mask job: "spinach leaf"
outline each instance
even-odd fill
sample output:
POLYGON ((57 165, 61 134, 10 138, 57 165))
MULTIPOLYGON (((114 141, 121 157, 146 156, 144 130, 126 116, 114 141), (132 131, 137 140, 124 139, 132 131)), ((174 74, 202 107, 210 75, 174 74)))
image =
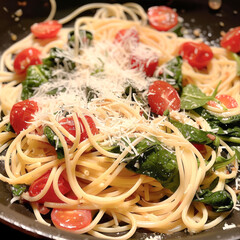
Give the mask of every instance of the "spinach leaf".
POLYGON ((231 54, 233 59, 236 61, 237 65, 237 76, 240 76, 240 56, 239 56, 235 53, 232 52, 231 54))
POLYGON ((170 32, 174 32, 178 37, 183 37, 183 27, 182 23, 178 23, 177 25, 169 30, 170 32))
POLYGON ((232 199, 230 195, 227 191, 223 190, 222 191, 212 192, 208 189, 203 189, 205 190, 200 190, 196 195, 194 199, 194 201, 198 201, 206 204, 211 206, 214 212, 221 212, 230 211, 233 207, 233 203, 232 199))
POLYGON ((67 57, 68 53, 63 50, 55 47, 50 49, 50 54, 48 58, 43 59, 43 65, 44 65, 49 68, 52 68, 57 66, 64 67, 64 69, 68 72, 69 72, 75 69, 75 63, 67 57))
POLYGON ((179 91, 183 90, 182 89, 182 65, 183 61, 181 56, 178 56, 167 62, 162 74, 158 77, 160 78, 172 85, 173 87, 179 91))
POLYGON ((235 143, 240 144, 240 114, 234 116, 226 117, 222 117, 216 116, 212 114, 207 110, 203 108, 199 108, 194 110, 196 112, 208 122, 208 123, 214 131, 222 140, 235 143))
POLYGON ((10 187, 12 192, 13 196, 19 196, 24 192, 26 191, 27 187, 25 184, 17 184, 13 185, 10 187))
POLYGON ((196 85, 188 84, 183 89, 181 97, 181 109, 189 110, 198 108, 204 105, 210 100, 214 100, 216 93, 216 91, 214 92, 212 96, 206 96, 206 94, 201 91, 196 85))
POLYGON ((238 164, 240 164, 240 146, 233 146, 232 148, 235 152, 236 157, 238 161, 238 164))
POLYGON ((190 125, 181 123, 177 121, 171 119, 170 122, 176 127, 177 127, 184 137, 184 138, 188 139, 188 141, 201 144, 206 144, 208 145, 213 143, 212 136, 214 137, 214 134, 211 132, 204 131, 200 129, 198 129, 190 125), (209 134, 212 135, 209 139, 209 134))
POLYGON ((24 100, 28 99, 33 96, 35 88, 39 87, 42 84, 48 81, 51 75, 50 71, 48 67, 44 65, 33 65, 28 67, 27 72, 26 78, 22 83, 22 88, 21 99, 24 100))
POLYGON ((236 155, 233 156, 229 158, 226 158, 222 156, 219 156, 217 157, 215 162, 213 166, 214 170, 216 170, 220 168, 225 167, 229 164, 235 160, 236 156, 236 155))
MULTIPOLYGON (((127 163, 126 168, 136 173, 146 175, 152 177, 161 183, 163 187, 167 188, 174 192, 178 188, 179 184, 179 175, 177 162, 175 153, 163 145, 156 139, 152 137, 152 140, 144 139, 134 147, 138 153, 137 155, 133 153, 126 156, 122 161, 127 163)), ((112 147, 111 151, 117 152, 118 150, 120 153, 120 148, 116 145, 112 147)))
POLYGON ((47 125, 44 129, 44 134, 47 138, 50 144, 54 147, 55 147, 57 154, 58 159, 60 159, 64 158, 64 152, 62 144, 59 139, 58 137, 52 129, 48 126, 47 125))
MULTIPOLYGON (((84 30, 80 29, 82 30, 79 30, 79 38, 80 36, 79 43, 79 48, 81 48, 83 46, 90 46, 93 39, 93 35, 90 31, 84 30)), ((70 31, 68 35, 68 44, 70 48, 74 48, 75 46, 75 36, 74 31, 70 31)))

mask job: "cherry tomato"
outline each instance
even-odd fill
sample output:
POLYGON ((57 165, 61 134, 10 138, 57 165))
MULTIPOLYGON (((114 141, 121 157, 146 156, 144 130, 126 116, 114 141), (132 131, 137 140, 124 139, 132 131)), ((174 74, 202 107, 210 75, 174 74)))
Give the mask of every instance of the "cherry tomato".
POLYGON ((35 37, 42 39, 52 38, 56 37, 56 36, 61 28, 62 28, 62 26, 58 21, 54 20, 49 20, 51 21, 40 22, 42 23, 36 23, 31 26, 31 31, 35 37))
MULTIPOLYGON (((219 100, 225 107, 229 109, 238 107, 238 104, 236 100, 232 97, 228 95, 223 94, 221 95, 217 95, 215 98, 219 100)), ((209 105, 213 107, 220 108, 221 108, 217 102, 213 101, 209 101, 208 104, 209 105)))
POLYGON ((210 47, 207 45, 203 43, 187 42, 186 42, 182 44, 180 48, 179 53, 183 58, 183 59, 187 60, 190 65, 199 69, 201 69, 207 66, 210 61, 213 57, 213 53, 210 47))
POLYGON ((192 143, 192 144, 204 157, 206 155, 207 151, 207 150, 204 144, 192 143))
POLYGON ((33 114, 35 114, 38 110, 38 106, 37 102, 30 100, 25 100, 14 104, 10 112, 10 123, 16 133, 19 134, 22 130, 27 129, 30 124, 29 121, 30 123, 33 119, 33 114))
MULTIPOLYGON (((47 171, 45 174, 33 182, 30 186, 29 191, 29 195, 33 197, 39 194, 45 186, 50 174, 50 171, 47 171)), ((37 201, 38 203, 51 202, 59 203, 63 202, 59 199, 54 191, 53 186, 53 184, 52 183, 49 189, 45 195, 39 200, 37 201)), ((58 186, 60 191, 63 195, 67 193, 71 190, 69 183, 64 179, 62 175, 60 175, 58 182, 58 186)))
POLYGON ((51 219, 53 223, 57 228, 62 229, 74 231, 81 229, 88 226, 91 223, 92 219, 92 215, 90 210, 84 210, 78 209, 74 210, 64 209, 53 209, 51 213, 51 219))
POLYGON ((27 68, 31 65, 37 65, 42 63, 40 56, 41 52, 37 49, 32 47, 28 48, 23 50, 18 54, 16 56, 13 63, 14 69, 17 74, 21 74, 26 72, 27 68))
POLYGON ((228 49, 229 51, 236 52, 240 52, 240 26, 229 30, 226 34, 222 39, 220 43, 221 47, 228 49))
POLYGON ((166 6, 154 6, 149 8, 147 13, 149 22, 152 27, 160 31, 167 31, 177 25, 178 21, 178 14, 172 9, 166 6))
MULTIPOLYGON (((73 117, 66 117, 61 120, 60 123, 69 133, 75 137, 76 135, 76 130, 74 122, 73 117)), ((86 115, 85 117, 88 123, 90 128, 93 135, 98 134, 98 129, 97 129, 95 124, 92 118, 91 117, 86 115)), ((88 136, 85 128, 82 122, 81 118, 78 117, 78 120, 80 124, 81 128, 81 133, 80 142, 81 142, 88 138, 88 136)), ((70 141, 66 136, 65 139, 69 145, 73 145, 72 141, 70 141)))
POLYGON ((128 29, 123 29, 118 32, 115 37, 114 42, 115 43, 122 43, 124 45, 128 43, 133 43, 131 44, 137 45, 139 42, 139 35, 136 29, 132 28, 128 29))
POLYGON ((151 86, 150 84, 148 95, 148 101, 152 112, 159 115, 163 115, 166 110, 174 110, 178 111, 180 108, 180 98, 177 92, 169 83, 159 80, 155 81, 151 86))
POLYGON ((130 57, 131 67, 133 69, 135 69, 136 68, 145 72, 146 76, 151 77, 152 77, 158 65, 158 60, 160 59, 156 56, 151 57, 150 59, 146 58, 143 56, 137 56, 133 55, 130 57))

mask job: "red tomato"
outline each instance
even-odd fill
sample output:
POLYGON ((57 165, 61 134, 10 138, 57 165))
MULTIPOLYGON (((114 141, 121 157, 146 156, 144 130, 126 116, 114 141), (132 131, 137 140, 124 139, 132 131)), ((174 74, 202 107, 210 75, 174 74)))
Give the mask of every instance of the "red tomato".
MULTIPOLYGON (((238 104, 236 100, 232 97, 228 95, 222 94, 223 95, 219 95, 215 97, 217 99, 227 108, 229 109, 238 107, 238 104)), ((209 101, 208 104, 209 105, 213 107, 220 108, 219 104, 217 102, 213 101, 209 101)))
POLYGON ((33 114, 34 114, 38 111, 38 107, 37 102, 30 100, 24 100, 13 105, 13 106, 10 113, 10 123, 16 133, 19 134, 22 130, 27 129, 27 128, 30 124, 29 121, 30 123, 33 119, 33 114))
MULTIPOLYGON (((44 187, 45 186, 50 174, 50 171, 49 171, 33 182, 30 186, 29 191, 29 195, 32 197, 37 195, 41 192, 44 187)), ((51 202, 60 203, 62 202, 57 196, 54 191, 53 186, 53 184, 52 183, 49 189, 45 195, 39 200, 37 201, 38 203, 51 202)), ((60 175, 58 183, 58 186, 60 191, 63 195, 67 193, 71 190, 69 183, 64 179, 62 175, 60 175)))
POLYGON ((159 115, 163 115, 164 111, 169 110, 174 110, 178 111, 180 108, 180 98, 177 92, 169 83, 163 81, 157 80, 159 81, 155 81, 151 86, 150 84, 148 95, 148 101, 152 112, 159 115))
POLYGON ((146 76, 151 77, 152 77, 158 65, 158 60, 160 59, 156 56, 155 55, 149 59, 144 57, 145 56, 136 56, 132 55, 130 58, 131 66, 132 69, 134 69, 136 68, 141 70, 145 72, 146 76))
MULTIPOLYGON (((60 121, 60 123, 69 133, 75 137, 76 135, 76 130, 74 122, 73 117, 66 117, 60 121)), ((98 134, 98 129, 97 129, 95 124, 93 120, 90 116, 85 115, 85 117, 88 123, 90 128, 93 135, 98 134)), ((81 118, 78 117, 79 122, 81 127, 81 133, 80 142, 81 142, 88 138, 88 136, 85 128, 82 122, 81 118)), ((72 141, 70 141, 66 136, 65 139, 69 145, 73 145, 72 141)))
POLYGON ((114 42, 115 43, 122 43, 123 45, 129 43, 133 43, 131 44, 137 45, 139 42, 139 35, 136 29, 132 28, 128 29, 123 29, 118 32, 115 37, 114 42))
POLYGON ((234 28, 228 31, 224 37, 222 39, 220 43, 220 45, 224 48, 228 49, 229 51, 236 52, 240 52, 240 26, 235 28, 234 28))
POLYGON ((192 143, 192 144, 204 157, 206 155, 207 151, 207 150, 204 144, 192 143))
POLYGON ((42 23, 36 23, 31 26, 31 31, 35 37, 42 39, 52 38, 56 37, 56 36, 61 28, 62 28, 62 26, 58 21, 54 20, 49 20, 51 21, 40 22, 42 23))
POLYGON ((179 53, 183 58, 183 59, 187 60, 190 65, 199 69, 201 69, 207 66, 210 61, 213 57, 213 53, 210 47, 207 45, 203 43, 187 42, 186 42, 182 44, 180 48, 179 53))
POLYGON ((78 209, 74 210, 64 209, 53 209, 51 213, 51 219, 53 223, 57 228, 62 229, 74 231, 81 229, 88 226, 91 223, 92 219, 92 215, 90 210, 84 210, 78 209))
POLYGON ((32 47, 23 50, 18 54, 16 56, 13 63, 14 69, 17 74, 25 73, 27 69, 30 65, 37 65, 42 63, 42 62, 39 56, 40 56, 41 52, 37 49, 32 47))
POLYGON ((178 24, 178 14, 172 9, 166 6, 154 6, 149 8, 147 13, 149 22, 152 27, 160 31, 167 31, 172 28, 178 24))

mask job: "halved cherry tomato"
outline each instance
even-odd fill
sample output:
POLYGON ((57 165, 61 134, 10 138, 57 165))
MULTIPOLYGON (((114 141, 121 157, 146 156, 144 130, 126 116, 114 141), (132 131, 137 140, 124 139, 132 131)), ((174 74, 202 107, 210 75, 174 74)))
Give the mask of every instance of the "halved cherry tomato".
MULTIPOLYGON (((29 188, 29 195, 33 197, 39 194, 45 186, 50 174, 50 171, 47 171, 44 175, 39 178, 32 183, 29 188)), ((63 202, 59 199, 54 191, 53 186, 53 184, 52 183, 49 189, 45 195, 39 200, 37 201, 38 203, 51 202, 59 203, 63 202)), ((64 179, 62 175, 60 175, 58 183, 58 186, 60 191, 63 195, 67 193, 71 190, 69 183, 64 179)))
POLYGON ((31 31, 35 37, 42 39, 52 38, 56 37, 56 36, 61 28, 62 28, 62 26, 58 21, 54 20, 49 20, 51 21, 40 22, 42 23, 36 23, 31 26, 31 31))
POLYGON ((210 61, 213 57, 213 53, 210 47, 207 45, 203 43, 188 42, 184 42, 180 47, 179 53, 183 58, 183 59, 187 60, 190 65, 199 69, 201 69, 207 66, 210 61))
POLYGON ((228 49, 229 51, 236 52, 240 52, 240 26, 229 30, 226 34, 222 39, 220 43, 221 47, 228 49))
POLYGON ((21 52, 17 54, 14 60, 13 66, 16 73, 19 74, 25 73, 27 69, 30 65, 37 65, 42 63, 40 56, 41 52, 38 49, 31 47, 21 51, 21 52))
POLYGON ((160 31, 167 31, 177 25, 178 21, 178 14, 172 9, 166 6, 154 6, 149 8, 147 13, 149 22, 152 27, 160 31))
POLYGON ((132 55, 130 58, 131 66, 132 69, 134 69, 136 68, 145 72, 146 76, 151 77, 152 77, 158 65, 158 62, 159 58, 155 55, 150 58, 150 59, 145 57, 145 56, 132 55))
POLYGON ((92 215, 90 210, 84 210, 78 209, 74 210, 64 209, 53 209, 51 213, 51 219, 53 223, 57 228, 62 229, 74 231, 81 229, 88 226, 92 221, 92 215))
POLYGON ((33 119, 33 114, 35 114, 38 110, 38 106, 37 102, 28 99, 14 104, 10 112, 10 123, 16 133, 19 134, 22 130, 27 129, 27 128, 30 124, 29 121, 30 123, 33 119))
MULTIPOLYGON (((232 97, 228 95, 223 94, 221 95, 217 95, 215 98, 219 100, 226 108, 230 109, 238 107, 238 104, 236 100, 232 97)), ((217 102, 213 101, 209 101, 208 104, 210 106, 218 108, 221 108, 217 102)))
MULTIPOLYGON (((74 122, 73 117, 67 117, 65 118, 64 118, 59 122, 69 133, 75 137, 76 135, 76 130, 74 122)), ((90 128, 93 135, 98 134, 99 131, 98 130, 96 127, 95 123, 91 117, 86 115, 85 116, 85 117, 88 123, 90 128)), ((78 120, 80 124, 81 129, 81 133, 80 142, 81 142, 88 138, 88 136, 85 128, 82 122, 81 118, 78 117, 78 120)), ((65 139, 69 145, 73 145, 72 141, 70 141, 66 136, 65 139)))
POLYGON ((130 43, 136 45, 139 43, 139 35, 136 29, 132 28, 128 28, 130 29, 121 29, 116 35, 114 41, 114 43, 122 43, 123 45, 127 43, 130 43))
POLYGON ((204 156, 206 155, 207 151, 207 150, 204 144, 194 143, 191 144, 204 156))
POLYGON ((160 80, 157 80, 159 81, 155 81, 151 86, 150 84, 148 95, 148 101, 152 112, 159 115, 163 115, 166 110, 174 110, 178 111, 180 108, 180 98, 177 91, 168 83, 160 80))

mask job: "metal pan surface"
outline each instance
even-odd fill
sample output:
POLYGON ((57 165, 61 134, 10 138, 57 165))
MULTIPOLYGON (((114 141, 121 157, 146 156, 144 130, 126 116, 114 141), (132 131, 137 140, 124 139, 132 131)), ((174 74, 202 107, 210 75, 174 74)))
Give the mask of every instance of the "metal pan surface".
MULTIPOLYGON (((151 6, 160 5, 166 5, 177 9, 178 14, 184 19, 184 26, 189 30, 189 34, 194 36, 193 30, 197 28, 201 29, 201 36, 211 44, 218 44, 221 31, 227 31, 229 28, 239 26, 240 22, 240 4, 239 0, 223 0, 222 7, 218 10, 211 10, 208 5, 208 0, 140 0, 132 2, 138 2, 146 9, 151 6)), ((25 206, 17 203, 9 204, 12 197, 7 184, 0 182, 0 230, 3 237, 23 239, 27 240, 37 238, 74 240, 72 239, 87 240, 97 240, 93 237, 88 235, 76 235, 72 233, 62 231, 53 227, 48 227, 37 222, 31 210, 25 206)), ((48 0, 2 0, 0 3, 0 53, 15 42, 12 39, 14 33, 18 40, 29 34, 29 27, 35 22, 39 22, 45 19, 49 12, 50 6, 48 0), (22 15, 18 17, 15 12, 19 9, 22 9, 22 15)), ((162 236, 162 239, 166 239, 173 240, 181 238, 189 240, 196 240, 217 239, 222 240, 233 239, 240 239, 240 212, 234 211, 225 221, 214 228, 195 235, 190 235, 183 232, 167 236, 162 236), (229 230, 223 230, 224 223, 230 224, 235 223, 237 227, 229 230)), ((81 5, 92 2, 101 2, 103 1, 69 0, 57 0, 58 10, 55 18, 58 19, 66 15, 81 5)), ((139 239, 143 240, 154 235, 153 233, 145 232, 140 229, 131 239, 139 239)), ((121 1, 109 0, 108 3, 123 3, 127 1, 121 1)), ((0 162, 0 173, 4 172, 3 164, 0 162)))

